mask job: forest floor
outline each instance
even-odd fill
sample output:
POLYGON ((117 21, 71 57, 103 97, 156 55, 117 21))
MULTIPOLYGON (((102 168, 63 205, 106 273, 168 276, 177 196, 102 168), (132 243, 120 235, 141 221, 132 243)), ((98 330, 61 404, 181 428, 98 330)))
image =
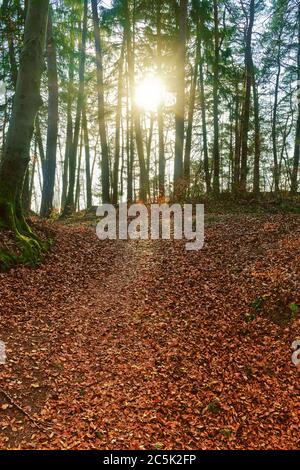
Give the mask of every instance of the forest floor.
POLYGON ((95 221, 84 221, 75 223, 55 222, 50 225, 56 234, 56 242, 39 268, 19 266, 0 274, 0 339, 6 343, 7 363, 0 366, 0 448, 79 449, 300 449, 300 372, 292 362, 292 342, 300 337, 300 320, 297 306, 300 302, 300 215, 285 214, 211 215, 207 217, 204 249, 198 252, 187 252, 182 241, 98 241, 95 232, 95 221))

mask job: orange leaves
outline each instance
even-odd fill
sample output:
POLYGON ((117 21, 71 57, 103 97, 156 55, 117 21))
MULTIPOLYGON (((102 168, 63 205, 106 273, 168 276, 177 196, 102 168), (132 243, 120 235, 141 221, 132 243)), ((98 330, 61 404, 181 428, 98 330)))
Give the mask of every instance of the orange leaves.
POLYGON ((88 449, 269 449, 291 449, 299 447, 299 405, 297 401, 299 373, 292 363, 290 345, 299 334, 299 318, 281 325, 273 321, 285 308, 299 303, 299 266, 293 259, 300 254, 299 220, 293 216, 278 216, 262 217, 227 216, 223 221, 206 227, 206 249, 186 255, 182 242, 153 241, 133 242, 100 242, 94 235, 94 229, 83 224, 71 226, 56 224, 57 242, 44 265, 34 270, 22 267, 0 275, 0 338, 7 343, 8 361, 0 370, 1 385, 29 413, 50 431, 45 434, 38 429, 0 394, 0 447, 5 448, 88 449), (245 315, 250 309, 252 314, 248 322, 245 315))

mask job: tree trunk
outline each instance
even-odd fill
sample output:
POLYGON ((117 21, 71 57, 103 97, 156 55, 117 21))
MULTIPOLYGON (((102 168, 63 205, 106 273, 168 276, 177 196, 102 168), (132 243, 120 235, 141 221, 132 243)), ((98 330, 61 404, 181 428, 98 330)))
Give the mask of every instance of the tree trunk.
POLYGON ((21 207, 24 213, 24 217, 28 215, 30 211, 30 190, 29 183, 30 185, 29 176, 29 164, 26 171, 24 179, 22 191, 20 193, 20 198, 22 202, 21 207))
POLYGON ((127 79, 127 102, 126 107, 127 111, 126 127, 127 125, 126 138, 126 144, 127 166, 127 201, 132 203, 133 199, 133 175, 134 153, 134 128, 132 116, 132 110, 133 109, 129 110, 129 101, 128 97, 129 95, 128 76, 127 79))
POLYGON ((72 147, 73 133, 72 108, 73 96, 74 67, 74 57, 73 50, 74 44, 72 30, 73 25, 71 25, 70 37, 71 51, 69 58, 68 82, 67 111, 67 122, 66 137, 65 152, 63 168, 62 186, 61 205, 62 210, 65 206, 67 194, 69 177, 69 167, 70 155, 72 147))
POLYGON ((300 2, 298 8, 298 44, 297 67, 297 85, 298 107, 298 112, 296 128, 295 143, 294 154, 292 175, 291 182, 291 193, 296 194, 298 190, 298 174, 299 170, 300 150, 300 2))
POLYGON ((83 132, 84 136, 85 156, 85 163, 86 185, 86 207, 88 210, 91 209, 92 205, 92 185, 91 180, 90 157, 90 152, 89 139, 87 122, 86 111, 86 101, 84 101, 82 118, 83 132))
POLYGON ((118 82, 116 119, 115 145, 114 165, 113 174, 113 194, 112 201, 115 206, 118 202, 119 171, 120 153, 120 134, 121 124, 122 102, 123 80, 123 72, 124 50, 124 41, 121 48, 121 53, 118 66, 118 82))
POLYGON ((101 164, 102 199, 102 203, 108 203, 110 200, 110 188, 109 165, 109 153, 107 139, 105 119, 104 85, 103 76, 102 49, 97 4, 97 0, 91 0, 92 8, 94 32, 95 47, 96 53, 97 75, 98 105, 98 118, 100 138, 102 155, 101 164))
POLYGON ((229 142, 229 171, 228 186, 227 186, 229 193, 232 187, 232 182, 234 163, 234 157, 233 140, 234 120, 234 101, 230 103, 229 112, 229 116, 230 124, 229 131, 230 135, 229 142))
POLYGON ((45 157, 44 149, 43 144, 40 126, 39 114, 37 114, 35 121, 35 133, 36 141, 38 146, 40 159, 41 160, 42 172, 44 171, 45 157))
MULTIPOLYGON (((278 68, 276 76, 275 90, 274 95, 274 101, 272 121, 272 143, 273 153, 274 167, 273 176, 274 174, 275 193, 279 193, 279 168, 278 163, 277 142, 277 138, 276 134, 277 130, 277 121, 278 99, 279 85, 281 70, 280 56, 280 52, 278 52, 277 62, 278 68)), ((280 45, 279 48, 280 51, 280 45)))
POLYGON ((239 83, 240 82, 236 81, 235 94, 235 140, 234 155, 233 176, 232 190, 234 195, 237 196, 239 191, 240 183, 240 169, 241 135, 241 113, 240 108, 241 106, 239 94, 239 83))
POLYGON ((279 182, 280 178, 279 171, 278 159, 277 144, 277 121, 278 103, 279 87, 281 71, 281 42, 282 32, 283 26, 282 26, 279 33, 278 41, 277 64, 277 70, 275 86, 274 95, 274 100, 272 120, 272 133, 271 131, 272 139, 273 155, 274 165, 274 169, 273 173, 274 177, 275 193, 279 193, 279 182))
POLYGON ((48 121, 47 138, 46 157, 43 175, 43 186, 41 208, 41 217, 50 217, 53 207, 53 201, 55 180, 56 162, 56 152, 58 133, 58 82, 56 56, 56 46, 53 36, 51 10, 50 9, 48 18, 47 39, 47 54, 48 76, 48 121))
POLYGON ((149 136, 147 137, 146 135, 146 167, 148 175, 150 174, 151 151, 152 147, 153 132, 154 126, 154 114, 152 111, 150 115, 149 132, 149 136))
POLYGON ((34 183, 35 171, 37 159, 36 144, 35 145, 35 149, 33 161, 32 165, 32 169, 31 174, 29 186, 29 206, 31 206, 33 193, 34 183))
POLYGON ((200 45, 198 41, 196 47, 196 52, 195 63, 193 72, 191 85, 189 106, 188 115, 187 129, 186 136, 185 153, 184 158, 184 173, 185 183, 188 191, 190 184, 190 169, 191 157, 192 139, 193 123, 195 103, 196 91, 198 76, 198 71, 200 54, 199 49, 200 45))
POLYGON ((201 111, 202 133, 203 148, 204 158, 204 167, 206 188, 206 192, 209 194, 211 191, 211 180, 209 167, 208 144, 207 134, 206 111, 206 105, 204 83, 203 65, 202 50, 202 43, 199 37, 199 75, 200 99, 201 111))
MULTIPOLYGON (((159 157, 159 173, 158 177, 159 183, 159 200, 163 201, 165 197, 165 163, 164 140, 164 128, 163 109, 163 105, 161 102, 158 107, 157 113, 158 135, 159 157)), ((162 0, 158 0, 157 5, 157 22, 156 27, 157 31, 157 70, 159 77, 162 73, 162 47, 161 26, 162 20, 161 16, 162 4, 162 0)))
POLYGON ((260 155, 261 149, 260 126, 259 107, 259 103, 258 92, 256 82, 254 65, 252 60, 252 77, 253 81, 252 85, 253 89, 254 113, 255 138, 255 143, 254 166, 253 189, 254 195, 258 196, 260 192, 260 155))
POLYGON ((138 108, 135 103, 134 96, 135 90, 134 67, 134 58, 133 41, 131 29, 131 21, 128 0, 124 0, 125 18, 125 32, 127 51, 128 68, 131 103, 131 112, 135 130, 136 142, 137 151, 140 169, 140 179, 139 200, 146 202, 149 191, 149 183, 145 160, 141 126, 140 119, 140 113, 138 108))
POLYGON ((220 192, 220 159, 219 136, 219 57, 220 53, 219 34, 219 17, 218 4, 217 0, 213 0, 214 20, 214 52, 213 75, 213 123, 214 131, 213 154, 213 190, 215 195, 218 195, 220 192))
POLYGON ((185 72, 186 50, 187 18, 187 14, 188 0, 180 0, 178 23, 178 38, 177 47, 176 70, 176 95, 175 118, 175 150, 174 173, 174 192, 175 198, 180 198, 181 188, 181 180, 183 177, 183 161, 184 139, 184 126, 185 104, 185 72))
MULTIPOLYGON (((14 24, 11 20, 8 13, 8 17, 5 17, 7 36, 8 49, 8 53, 11 75, 11 81, 15 92, 16 89, 18 73, 18 70, 16 58, 16 52, 14 44, 14 34, 16 33, 15 29, 14 24)), ((29 187, 29 179, 28 168, 25 173, 24 181, 23 186, 19 188, 16 198, 21 201, 21 204, 17 204, 19 209, 22 213, 22 207, 25 217, 29 212, 30 208, 29 187)), ((8 3, 9 2, 5 1, 2 6, 3 10, 3 20, 7 10, 9 13, 8 7, 8 3)), ((3 134, 5 137, 6 116, 5 116, 3 128, 3 134)), ((25 25, 26 14, 24 18, 22 14, 22 20, 24 20, 25 25)), ((5 138, 3 138, 3 148, 4 144, 5 138)))
POLYGON ((16 59, 16 54, 13 40, 13 36, 14 32, 12 26, 13 23, 10 20, 7 24, 7 35, 9 59, 11 72, 11 78, 14 89, 16 88, 18 72, 17 64, 16 59))
POLYGON ((123 179, 124 172, 125 160, 124 155, 125 151, 124 138, 124 125, 122 120, 122 146, 121 157, 121 161, 120 180, 120 196, 122 197, 124 194, 124 177, 123 179))
POLYGON ((84 82, 86 41, 87 35, 87 0, 84 0, 84 12, 83 19, 82 38, 80 46, 79 78, 79 88, 78 93, 76 114, 73 141, 70 151, 69 166, 69 179, 68 192, 64 209, 63 214, 64 215, 68 214, 75 210, 74 192, 75 188, 77 151, 79 139, 81 117, 84 100, 84 82))
POLYGON ((80 209, 80 187, 81 167, 82 158, 83 140, 83 128, 82 126, 80 137, 79 151, 79 155, 77 169, 76 185, 75 194, 75 209, 79 211, 80 209))
POLYGON ((21 204, 17 197, 23 185, 25 175, 29 161, 30 144, 33 132, 35 118, 42 101, 40 95, 40 83, 43 66, 43 57, 49 4, 48 0, 30 0, 25 24, 24 43, 21 55, 16 88, 12 113, 8 130, 6 144, 0 170, 0 225, 8 227, 14 231, 28 257, 33 261, 40 253, 40 247, 24 219, 23 214, 17 211, 21 204))
POLYGON ((251 0, 250 4, 250 8, 249 23, 246 34, 245 55, 245 70, 246 74, 245 81, 245 95, 243 113, 243 117, 241 135, 241 162, 240 185, 240 192, 245 194, 247 187, 247 174, 248 152, 248 135, 249 131, 250 109, 251 90, 252 80, 252 51, 251 47, 252 39, 252 34, 254 22, 255 10, 255 1, 251 0))

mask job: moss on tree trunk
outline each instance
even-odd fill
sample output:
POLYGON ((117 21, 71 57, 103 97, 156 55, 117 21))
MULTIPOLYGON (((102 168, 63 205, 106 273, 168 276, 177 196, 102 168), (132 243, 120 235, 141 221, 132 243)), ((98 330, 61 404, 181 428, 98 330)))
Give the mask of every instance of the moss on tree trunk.
POLYGON ((8 228, 14 233, 21 250, 23 260, 35 263, 40 259, 43 247, 26 222, 23 214, 21 197, 24 180, 29 161, 30 144, 34 126, 34 121, 41 102, 40 91, 40 83, 43 66, 43 55, 45 44, 45 36, 48 14, 49 0, 30 0, 25 24, 24 43, 21 55, 13 107, 6 140, 4 153, 0 169, 0 228, 8 228))

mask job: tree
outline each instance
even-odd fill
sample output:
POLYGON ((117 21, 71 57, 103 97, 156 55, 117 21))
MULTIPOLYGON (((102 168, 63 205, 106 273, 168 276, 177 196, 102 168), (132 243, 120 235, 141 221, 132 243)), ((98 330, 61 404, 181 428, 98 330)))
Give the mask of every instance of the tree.
POLYGON ((48 83, 49 94, 48 101, 48 126, 47 135, 46 158, 44 163, 43 180, 43 187, 41 207, 41 216, 47 217, 51 214, 53 207, 53 203, 56 163, 56 155, 58 131, 58 84, 55 41, 53 36, 52 19, 50 9, 48 18, 47 37, 47 47, 48 83))
MULTIPOLYGON (((47 65, 41 81, 41 96, 48 95, 48 104, 40 107, 35 123, 35 143, 28 148, 29 163, 15 197, 15 212, 21 214, 32 209, 48 217, 53 209, 61 208, 64 215, 84 205, 89 209, 98 193, 101 201, 118 203, 119 197, 126 192, 128 201, 164 200, 173 195, 179 200, 189 195, 199 200, 205 192, 218 197, 221 191, 231 191, 236 197, 251 190, 256 197, 260 191, 284 190, 296 195, 299 183, 299 104, 293 99, 296 80, 299 76, 299 6, 297 0, 244 0, 240 1, 174 0, 170 2, 143 0, 112 0, 109 7, 98 1, 61 0, 52 4, 48 32, 48 45, 45 57, 47 65), (147 76, 163 83, 165 100, 157 101, 157 89, 149 87, 146 106, 137 97, 137 90, 147 76), (99 184, 91 177, 99 170, 99 184), (259 24, 265 24, 265 31, 261 31, 259 24)), ((0 95, 0 126, 1 142, 7 141, 7 128, 11 116, 24 33, 24 17, 28 3, 3 0, 1 8, 0 34, 4 43, 0 50, 0 81, 5 81, 5 93, 0 95)), ((3 144, 0 149, 0 160, 4 154, 3 144)))
POLYGON ((293 162, 293 166, 291 182, 291 193, 296 195, 298 188, 298 178, 300 155, 300 2, 298 5, 298 42, 297 65, 297 92, 298 104, 297 115, 296 128, 295 141, 293 162))
POLYGON ((68 68, 68 75, 67 98, 67 115, 66 136, 65 151, 63 169, 62 189, 61 204, 61 208, 65 207, 66 200, 68 188, 69 174, 69 168, 70 156, 72 147, 73 135, 73 124, 72 113, 73 93, 74 69, 74 56, 73 51, 74 43, 73 24, 71 24, 70 33, 70 49, 68 52, 69 63, 68 68))
POLYGON ((118 87, 117 94, 118 92, 117 103, 116 119, 115 140, 115 156, 114 160, 113 183, 113 195, 112 200, 113 204, 117 204, 118 200, 119 173, 120 151, 120 138, 121 124, 122 102, 123 80, 123 69, 124 53, 124 49, 125 45, 123 40, 121 48, 121 53, 118 66, 118 87))
POLYGON ((186 52, 187 17, 188 1, 186 0, 180 0, 178 12, 178 31, 177 44, 176 67, 176 95, 175 118, 175 150, 174 173, 174 189, 175 197, 180 196, 180 188, 181 180, 183 177, 183 160, 184 138, 184 126, 185 104, 185 74, 186 52))
POLYGON ((200 50, 201 44, 197 40, 196 47, 195 62, 193 70, 192 77, 190 92, 189 104, 187 125, 186 138, 185 150, 184 159, 184 173, 185 183, 188 190, 190 183, 190 174, 191 160, 192 138, 193 124, 196 93, 198 78, 198 72, 200 56, 200 50))
POLYGON ((252 85, 253 93, 254 113, 255 135, 255 150, 254 161, 253 192, 256 196, 260 193, 260 169, 261 147, 260 125, 259 106, 259 100, 254 65, 252 60, 252 85))
POLYGON ((280 189, 280 182, 281 178, 280 171, 279 151, 280 145, 279 133, 280 123, 280 109, 282 101, 281 96, 282 91, 281 87, 285 72, 283 63, 284 59, 288 54, 290 47, 288 43, 292 38, 287 39, 285 29, 287 24, 289 24, 289 10, 288 8, 289 0, 275 0, 272 6, 272 14, 268 28, 263 38, 267 45, 265 53, 263 72, 263 76, 267 82, 267 86, 270 86, 270 80, 273 88, 271 95, 272 104, 271 115, 271 149, 273 156, 273 175, 272 188, 277 194, 280 189), (275 80, 272 80, 274 76, 275 80))
POLYGON ((3 158, 1 162, 0 173, 0 226, 10 228, 15 234, 26 254, 31 260, 35 260, 40 254, 40 244, 25 221, 22 211, 19 191, 22 187, 30 158, 29 153, 35 118, 42 102, 40 94, 40 84, 43 67, 43 59, 49 4, 48 0, 30 0, 25 25, 24 42, 20 60, 13 107, 8 130, 3 158))
POLYGON ((76 168, 77 152, 79 140, 81 118, 84 101, 84 77, 85 69, 87 29, 87 0, 84 0, 83 17, 82 36, 80 46, 79 78, 79 86, 77 100, 76 116, 75 121, 74 128, 73 141, 70 149, 69 158, 69 174, 68 191, 65 205, 62 216, 67 215, 75 210, 75 204, 74 195, 76 175, 76 168))
POLYGON ((86 110, 86 103, 84 100, 84 103, 82 113, 82 122, 84 138, 85 152, 85 160, 86 182, 86 207, 88 210, 91 209, 92 205, 92 190, 91 179, 90 156, 90 151, 89 138, 87 121, 86 110))
MULTIPOLYGON (((159 199, 163 201, 165 197, 165 152, 164 148, 165 144, 164 139, 164 130, 163 109, 163 105, 161 102, 158 107, 157 114, 158 129, 159 165, 159 199)), ((162 74, 162 4, 163 4, 162 0, 157 0, 156 24, 157 42, 157 72, 159 76, 162 74)))
POLYGON ((245 36, 245 82, 244 97, 241 132, 241 162, 240 185, 241 194, 246 192, 247 174, 248 170, 247 166, 248 158, 248 138, 250 114, 251 87, 253 79, 252 75, 254 69, 252 59, 252 35, 255 13, 255 0, 250 0, 249 15, 245 12, 247 20, 247 26, 245 36))
POLYGON ((98 118, 100 138, 102 155, 101 164, 102 197, 102 202, 106 203, 110 201, 110 189, 109 166, 109 154, 106 131, 105 116, 104 88, 103 73, 103 69, 102 50, 100 33, 98 11, 97 4, 97 0, 91 0, 93 17, 94 34, 96 54, 97 80, 98 90, 98 118))
MULTIPOLYGON (((124 0, 124 8, 125 18, 124 29, 126 41, 127 51, 128 70, 131 104, 131 113, 132 125, 134 125, 136 140, 136 145, 140 169, 140 177, 139 200, 146 202, 149 194, 149 180, 145 161, 143 140, 142 137, 142 133, 139 110, 135 102, 135 72, 134 49, 134 42, 132 37, 131 20, 129 5, 129 0, 124 0)), ((133 150, 133 142, 131 139, 131 153, 133 150)))
POLYGON ((207 132, 206 103, 204 82, 203 65, 204 59, 202 53, 202 42, 199 38, 199 88, 200 98, 201 112, 202 134, 202 140, 204 159, 203 158, 204 164, 204 170, 205 176, 206 190, 208 194, 211 192, 211 178, 209 166, 209 162, 208 141, 207 132))
POLYGON ((219 17, 218 0, 213 0, 214 28, 214 51, 213 74, 213 122, 214 130, 213 153, 213 190, 216 197, 220 192, 220 159, 219 136, 219 64, 220 48, 219 25, 219 17))
MULTIPOLYGON (((197 75, 194 70, 196 80, 198 80, 199 98, 201 113, 202 148, 203 152, 203 163, 205 183, 207 193, 211 193, 211 178, 209 164, 208 135, 207 128, 207 118, 206 97, 205 88, 204 67, 205 59, 204 55, 205 51, 210 49, 210 33, 206 23, 209 23, 211 19, 211 12, 209 3, 205 1, 200 2, 200 0, 192 0, 192 7, 191 18, 195 26, 196 45, 195 68, 197 65, 199 72, 197 75)), ((195 93, 197 90, 196 86, 195 93)))

